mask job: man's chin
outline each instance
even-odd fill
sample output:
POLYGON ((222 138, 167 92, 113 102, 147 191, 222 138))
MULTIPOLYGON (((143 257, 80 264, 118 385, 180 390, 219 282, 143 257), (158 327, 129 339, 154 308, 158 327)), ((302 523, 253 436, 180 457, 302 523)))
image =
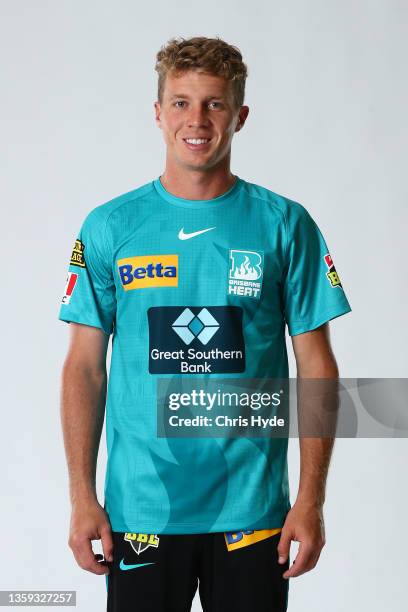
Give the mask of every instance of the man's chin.
POLYGON ((179 165, 188 171, 206 171, 211 169, 215 164, 210 160, 196 160, 195 162, 190 160, 189 161, 185 160, 179 160, 179 165))

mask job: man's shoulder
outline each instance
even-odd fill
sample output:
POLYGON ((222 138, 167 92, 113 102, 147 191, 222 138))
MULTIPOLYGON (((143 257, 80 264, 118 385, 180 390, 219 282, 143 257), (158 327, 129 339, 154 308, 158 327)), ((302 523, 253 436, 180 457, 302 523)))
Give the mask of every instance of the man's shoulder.
POLYGON ((154 190, 153 182, 151 181, 124 193, 114 197, 107 201, 94 207, 88 214, 89 221, 97 223, 106 222, 112 214, 118 211, 123 211, 125 214, 129 207, 131 208, 146 197, 149 197, 154 190))
POLYGON ((309 214, 306 208, 296 200, 290 198, 267 187, 244 180, 244 188, 248 196, 265 203, 264 205, 280 212, 280 213, 285 219, 297 217, 297 218, 306 216, 309 214))

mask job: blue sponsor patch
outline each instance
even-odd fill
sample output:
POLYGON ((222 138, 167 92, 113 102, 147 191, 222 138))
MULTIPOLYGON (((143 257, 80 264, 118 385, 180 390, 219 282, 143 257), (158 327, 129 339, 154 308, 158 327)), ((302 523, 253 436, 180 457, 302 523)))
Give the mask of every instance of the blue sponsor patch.
POLYGON ((236 373, 245 371, 245 347, 242 328, 243 312, 242 307, 232 306, 216 306, 208 307, 187 306, 175 307, 151 307, 148 311, 149 335, 149 372, 153 374, 170 373, 236 373))

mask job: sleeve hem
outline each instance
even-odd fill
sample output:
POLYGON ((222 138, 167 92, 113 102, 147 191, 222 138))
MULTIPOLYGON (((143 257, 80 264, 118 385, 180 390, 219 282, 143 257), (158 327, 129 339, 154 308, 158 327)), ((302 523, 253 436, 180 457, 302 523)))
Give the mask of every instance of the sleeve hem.
POLYGON ((348 313, 352 310, 349 305, 339 310, 329 311, 317 318, 313 320, 309 321, 303 321, 296 323, 288 324, 289 335, 292 336, 308 332, 313 330, 319 327, 325 323, 338 317, 348 313))
POLYGON ((94 319, 86 319, 82 317, 77 317, 74 315, 59 315, 58 319, 67 323, 73 322, 101 329, 103 332, 109 336, 113 330, 108 328, 104 326, 101 322, 94 319))

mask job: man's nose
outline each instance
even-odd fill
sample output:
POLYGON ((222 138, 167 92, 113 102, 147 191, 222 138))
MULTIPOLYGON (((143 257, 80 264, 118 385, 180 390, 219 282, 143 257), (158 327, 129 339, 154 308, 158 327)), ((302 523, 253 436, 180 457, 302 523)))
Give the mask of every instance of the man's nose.
POLYGON ((190 112, 188 116, 188 123, 189 127, 195 127, 206 126, 209 122, 207 113, 205 108, 201 106, 197 106, 190 109, 190 112))

